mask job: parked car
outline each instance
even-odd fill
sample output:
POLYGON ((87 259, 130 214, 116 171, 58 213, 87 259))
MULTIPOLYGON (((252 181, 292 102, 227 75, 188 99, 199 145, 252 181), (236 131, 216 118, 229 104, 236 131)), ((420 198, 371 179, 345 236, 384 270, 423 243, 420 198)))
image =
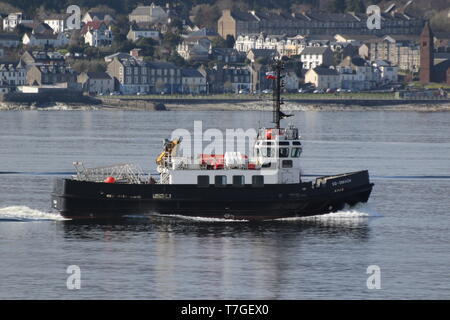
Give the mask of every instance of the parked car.
POLYGON ((267 94, 272 93, 272 90, 268 89, 266 89, 262 91, 262 93, 267 94))
POLYGON ((318 94, 325 93, 323 89, 317 89, 313 91, 314 94, 318 94))

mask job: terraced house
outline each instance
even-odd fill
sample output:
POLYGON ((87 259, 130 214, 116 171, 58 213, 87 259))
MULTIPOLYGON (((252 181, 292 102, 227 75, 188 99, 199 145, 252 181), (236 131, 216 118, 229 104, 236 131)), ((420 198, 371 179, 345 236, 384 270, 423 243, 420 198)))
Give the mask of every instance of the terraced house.
POLYGON ((367 28, 367 15, 356 13, 335 13, 313 12, 291 13, 293 14, 249 11, 248 12, 236 11, 232 11, 228 9, 222 11, 222 15, 218 21, 218 32, 224 39, 228 35, 232 35, 235 39, 240 35, 265 33, 269 35, 333 35, 337 33, 352 34, 419 34, 424 24, 424 20, 414 17, 412 14, 406 13, 406 8, 397 9, 394 7, 382 13, 382 29, 371 29, 367 28))
POLYGON ((0 64, 0 79, 4 85, 11 87, 15 87, 20 85, 24 85, 26 80, 26 71, 24 65, 20 62, 16 64, 14 63, 4 63, 0 64))
POLYGON ((139 92, 144 93, 181 93, 182 89, 182 79, 181 70, 171 63, 158 61, 152 62, 144 61, 138 58, 130 56, 124 56, 120 58, 116 56, 108 65, 107 70, 108 74, 116 80, 116 87, 122 94, 135 94, 139 92))
POLYGON ((60 83, 66 83, 69 87, 77 83, 77 74, 74 70, 69 67, 65 66, 51 65, 44 65, 36 64, 29 67, 27 71, 27 84, 35 86, 38 85, 52 85, 60 83))

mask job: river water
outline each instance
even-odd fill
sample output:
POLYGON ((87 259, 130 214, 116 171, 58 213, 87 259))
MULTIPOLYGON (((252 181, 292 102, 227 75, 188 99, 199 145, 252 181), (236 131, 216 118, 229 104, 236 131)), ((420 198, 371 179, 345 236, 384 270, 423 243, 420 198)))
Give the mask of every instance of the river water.
POLYGON ((406 112, 384 111, 358 112, 296 112, 292 122, 300 127, 303 143, 303 169, 305 174, 320 175, 368 169, 375 186, 368 204, 323 217, 275 221, 245 222, 155 216, 150 218, 132 217, 120 222, 82 222, 65 220, 50 210, 50 195, 53 178, 73 172, 72 161, 83 161, 88 167, 128 162, 136 163, 146 171, 155 170, 154 161, 161 148, 161 143, 176 127, 192 130, 195 120, 202 120, 203 129, 250 128, 269 124, 272 115, 267 112, 195 111, 144 112, 130 111, 5 111, 0 114, 0 299, 330 299, 450 299, 450 112, 406 112), (73 264, 80 269, 81 288, 69 291, 67 268, 73 264), (369 276, 381 288, 370 289, 367 284, 369 276), (367 274, 368 269, 379 272, 367 274))

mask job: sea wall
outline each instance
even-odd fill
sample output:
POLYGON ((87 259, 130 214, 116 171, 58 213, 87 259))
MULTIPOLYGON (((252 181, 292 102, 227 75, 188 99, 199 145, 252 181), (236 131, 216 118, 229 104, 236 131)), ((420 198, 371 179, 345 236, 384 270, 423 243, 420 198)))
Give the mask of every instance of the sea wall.
POLYGON ((101 104, 101 100, 91 97, 84 95, 81 91, 67 90, 55 90, 55 91, 32 93, 12 92, 4 94, 0 94, 0 101, 5 102, 24 103, 31 104, 35 103, 39 104, 43 104, 59 102, 64 103, 82 103, 92 105, 97 105, 101 104))
POLYGON ((100 98, 100 99, 104 107, 112 107, 137 110, 147 110, 162 111, 166 110, 165 104, 161 102, 152 100, 134 99, 128 99, 106 98, 100 98))

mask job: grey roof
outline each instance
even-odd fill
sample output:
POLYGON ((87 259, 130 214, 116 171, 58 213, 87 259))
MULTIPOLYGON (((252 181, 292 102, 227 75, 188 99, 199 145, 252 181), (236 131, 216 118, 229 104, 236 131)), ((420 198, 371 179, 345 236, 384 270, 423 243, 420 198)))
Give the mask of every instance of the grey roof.
POLYGON ((182 71, 181 72, 183 77, 189 77, 204 78, 204 77, 197 69, 189 68, 185 68, 187 69, 182 69, 182 71))
POLYGON ((15 40, 20 41, 21 39, 19 35, 15 34, 0 34, 0 40, 15 40))
POLYGON ((160 31, 156 29, 149 26, 141 26, 137 24, 132 24, 130 28, 131 31, 160 31))
POLYGON ((213 54, 228 55, 241 55, 244 54, 240 52, 234 48, 213 48, 212 50, 213 54))
POLYGON ((334 69, 332 69, 324 67, 317 67, 313 69, 318 75, 338 75, 338 72, 334 69))
POLYGON ((69 67, 65 66, 61 66, 42 64, 36 64, 35 67, 36 67, 43 73, 63 73, 76 74, 76 71, 69 67))
POLYGON ((248 51, 252 52, 255 56, 256 57, 272 57, 277 55, 277 50, 275 49, 252 49, 248 51))
POLYGON ((91 79, 111 79, 111 76, 105 72, 86 72, 87 76, 91 79))
POLYGON ((231 16, 237 20, 243 21, 256 22, 259 20, 249 12, 235 11, 231 12, 231 16))
POLYGON ((69 18, 69 14, 65 13, 53 13, 46 16, 44 20, 65 20, 68 16, 69 18))
POLYGON ((301 51, 301 55, 308 54, 323 54, 325 51, 330 50, 328 47, 320 46, 311 46, 313 47, 308 47, 304 48, 302 52, 301 51))
POLYGON ((341 66, 367 66, 368 64, 368 62, 364 59, 360 57, 354 56, 356 57, 352 57, 348 56, 338 65, 341 66))
POLYGON ((110 13, 108 13, 97 11, 88 11, 89 15, 92 17, 96 17, 100 20, 102 21, 106 19, 104 18, 108 15, 112 17, 110 13))
POLYGON ((206 28, 201 28, 200 30, 193 32, 188 35, 188 37, 208 37, 208 36, 212 37, 219 36, 219 35, 215 30, 206 28))
POLYGON ((450 59, 441 62, 437 64, 433 67, 433 72, 436 73, 443 73, 448 72, 446 71, 450 69, 450 59))
POLYGON ((47 33, 43 34, 28 34, 29 37, 33 36, 37 39, 52 39, 56 40, 58 38, 58 34, 52 34, 47 33))
POLYGON ((17 69, 22 68, 22 66, 20 62, 13 63, 5 62, 0 62, 0 71, 16 71, 17 69))
POLYGON ((450 52, 435 52, 434 55, 434 59, 450 59, 450 52))
POLYGON ((170 62, 158 61, 151 61, 153 62, 149 62, 151 67, 155 68, 156 69, 175 69, 177 68, 174 64, 170 62))
POLYGON ((119 57, 119 59, 123 65, 128 66, 140 66, 144 67, 146 66, 155 69, 175 69, 177 68, 173 63, 161 61, 155 61, 149 62, 151 61, 145 61, 138 59, 135 58, 131 56, 130 56, 120 59, 119 57))
POLYGON ((131 15, 146 15, 146 16, 150 15, 151 6, 137 6, 131 13, 131 15))
POLYGON ((117 57, 119 60, 129 58, 132 56, 130 54, 121 52, 118 52, 104 57, 104 58, 105 61, 112 60, 117 57))

